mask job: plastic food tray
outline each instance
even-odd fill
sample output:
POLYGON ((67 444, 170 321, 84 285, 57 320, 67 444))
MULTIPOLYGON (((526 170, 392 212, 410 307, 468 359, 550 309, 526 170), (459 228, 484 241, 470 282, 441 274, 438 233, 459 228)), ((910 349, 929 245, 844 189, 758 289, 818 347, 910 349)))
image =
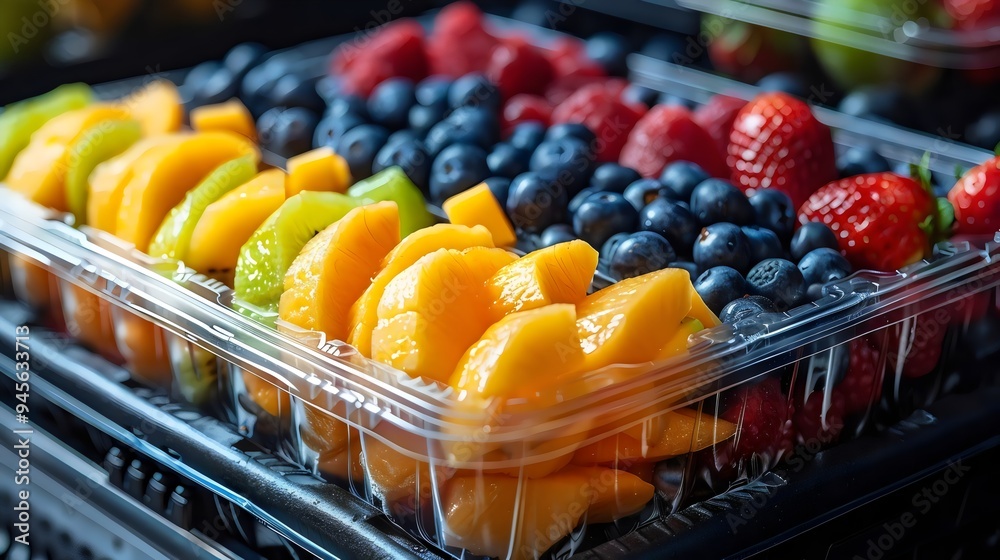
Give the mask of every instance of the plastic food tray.
POLYGON ((932 26, 927 21, 906 17, 908 4, 900 3, 891 11, 880 15, 856 11, 843 11, 843 19, 836 21, 822 21, 812 19, 820 4, 819 0, 676 0, 684 7, 762 26, 774 28, 804 36, 816 38, 891 57, 944 68, 985 69, 1000 67, 1000 26, 966 31, 955 31, 932 26))
MULTIPOLYGON (((998 320, 996 291, 1000 283, 1000 237, 939 244, 933 258, 896 273, 861 272, 831 287, 823 300, 780 314, 768 314, 700 333, 689 341, 689 354, 662 363, 592 372, 578 386, 562 387, 549 407, 531 407, 516 399, 489 403, 485 410, 462 409, 453 391, 363 359, 352 348, 315 333, 283 327, 281 333, 240 313, 228 287, 174 263, 151 259, 103 232, 68 226, 67 218, 0 190, 0 245, 9 294, 44 314, 52 327, 65 330, 111 360, 128 365, 138 377, 223 418, 269 448, 340 484, 378 507, 404 529, 456 557, 494 556, 520 558, 577 551, 589 528, 623 534, 685 504, 722 492, 735 483, 755 479, 780 462, 852 438, 874 424, 887 423, 946 393, 977 388, 978 377, 952 378, 982 324, 998 320), (648 496, 633 480, 656 481, 657 492, 648 496)), ((917 161, 928 138, 891 128, 875 128, 872 137, 849 128, 854 122, 832 112, 817 112, 834 130, 839 148, 861 141, 885 143, 882 133, 895 135, 886 156, 897 161, 917 161)), ((951 144, 933 154, 938 166, 976 165, 989 154, 951 144)), ((635 73, 679 96, 701 102, 711 83, 674 88, 639 61, 635 73)))

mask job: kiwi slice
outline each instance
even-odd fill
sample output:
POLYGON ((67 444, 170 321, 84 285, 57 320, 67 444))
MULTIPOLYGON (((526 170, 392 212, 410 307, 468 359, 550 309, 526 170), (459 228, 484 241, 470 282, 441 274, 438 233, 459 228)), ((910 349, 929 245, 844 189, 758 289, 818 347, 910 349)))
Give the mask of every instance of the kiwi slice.
POLYGON ((208 174, 204 180, 193 189, 189 191, 181 203, 170 211, 151 241, 148 252, 151 256, 166 259, 184 260, 189 248, 192 235, 199 220, 207 207, 235 188, 249 181, 256 174, 256 160, 254 156, 243 156, 226 162, 208 174))
POLYGON ((386 169, 372 176, 357 183, 348 189, 347 194, 353 197, 368 199, 374 201, 393 201, 398 205, 400 220, 400 235, 404 237, 422 228, 427 227, 435 223, 435 218, 427 209, 426 201, 419 189, 409 178, 400 167, 396 166, 386 169))
POLYGON ((75 217, 77 225, 86 225, 87 201, 89 191, 88 177, 99 164, 122 153, 141 137, 141 128, 138 122, 133 120, 104 120, 86 130, 78 141, 71 145, 66 173, 65 184, 68 209, 75 217))
POLYGON ((348 211, 369 201, 331 192, 304 191, 291 197, 257 229, 240 251, 235 274, 234 283, 236 298, 269 312, 276 312, 283 289, 284 275, 305 244, 321 231, 344 216, 348 211))
POLYGON ((17 154, 29 144, 31 135, 49 120, 65 112, 84 107, 91 102, 93 95, 89 86, 77 83, 64 85, 42 95, 8 106, 0 115, 0 129, 4 132, 0 137, 0 178, 6 177, 17 154))

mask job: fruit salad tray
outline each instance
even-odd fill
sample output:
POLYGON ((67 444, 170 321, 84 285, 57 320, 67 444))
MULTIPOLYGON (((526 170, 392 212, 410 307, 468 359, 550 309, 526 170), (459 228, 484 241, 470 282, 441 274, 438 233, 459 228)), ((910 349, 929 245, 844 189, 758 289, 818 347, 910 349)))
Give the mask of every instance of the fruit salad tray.
MULTIPOLYGON (((0 228, 5 295, 31 306, 45 324, 131 372, 135 378, 231 423, 262 445, 378 506, 403 529, 455 557, 531 558, 579 551, 586 534, 625 533, 676 509, 757 478, 772 468, 892 422, 947 393, 973 391, 991 377, 977 374, 978 342, 997 333, 1000 242, 991 214, 970 201, 989 154, 948 143, 929 151, 926 137, 877 126, 871 136, 850 128, 852 121, 787 98, 745 90, 724 151, 710 119, 699 125, 686 109, 664 103, 642 111, 625 96, 632 84, 606 79, 574 50, 572 38, 541 48, 518 36, 488 33, 467 5, 441 12, 425 47, 422 27, 399 22, 363 38, 380 48, 338 47, 328 68, 333 84, 297 77, 278 93, 245 87, 256 71, 281 84, 284 77, 265 61, 245 73, 239 100, 182 99, 171 83, 154 80, 121 101, 95 102, 77 85, 7 110, 0 125, 33 132, 15 149, 5 144, 0 228), (794 123, 790 145, 772 153, 750 145, 749 125, 774 110, 794 123), (935 207, 928 171, 971 170, 951 195, 960 233, 935 207), (833 161, 863 144, 891 164, 918 163, 917 179, 866 168, 862 157, 839 170, 833 161), (485 75, 473 55, 435 58, 451 33, 486 52, 485 75), (838 195, 864 201, 882 231, 865 230, 838 195), (425 55, 455 80, 433 80, 412 90, 425 55), (549 97, 523 92, 539 86, 522 75, 540 67, 550 73, 549 97), (763 156, 789 176, 761 174, 763 156), (621 119, 631 119, 628 134, 608 135, 621 119), (280 156, 271 166, 259 171, 261 152, 280 156), (320 125, 307 104, 328 104, 320 125), (305 82, 323 94, 296 92, 305 82), (872 187, 894 193, 870 199, 872 187)), ((737 98, 693 80, 676 83, 637 71, 637 79, 693 104, 737 98)))

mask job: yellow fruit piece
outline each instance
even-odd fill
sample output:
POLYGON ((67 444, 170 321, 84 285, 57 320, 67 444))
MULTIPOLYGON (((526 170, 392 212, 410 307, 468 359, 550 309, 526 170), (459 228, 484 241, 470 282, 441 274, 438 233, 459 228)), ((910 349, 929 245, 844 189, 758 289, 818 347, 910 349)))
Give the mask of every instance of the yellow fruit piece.
POLYGON ((655 360, 664 360, 678 356, 686 353, 688 349, 688 341, 690 336, 699 332, 703 329, 702 323, 697 319, 689 317, 683 320, 674 336, 667 340, 656 356, 655 360))
POLYGON ((490 322, 484 282, 500 268, 514 260, 515 256, 501 249, 477 247, 462 251, 442 249, 422 257, 391 280, 386 287, 377 309, 378 323, 372 335, 372 358, 406 372, 412 376, 447 382, 463 354, 489 328, 490 322))
POLYGON ((672 337, 691 307, 691 280, 686 270, 668 268, 618 282, 586 297, 577 307, 577 323, 587 371, 615 364, 636 364, 652 360, 666 341, 672 337))
POLYGON ((598 263, 598 252, 584 241, 574 240, 534 251, 504 267, 486 282, 491 301, 491 312, 496 320, 514 312, 538 308, 555 303, 578 303, 586 297, 598 263))
POLYGON ((126 369, 137 379, 150 386, 162 388, 170 387, 172 376, 168 354, 166 335, 163 329, 141 316, 115 307, 112 312, 114 316, 114 332, 119 351, 124 359, 126 369))
POLYGON ((114 232, 116 236, 135 245, 140 250, 145 251, 152 237, 170 210, 181 202, 188 190, 195 187, 209 173, 227 161, 243 156, 252 155, 259 159, 259 154, 255 146, 246 139, 234 134, 223 132, 205 132, 189 136, 169 149, 156 149, 148 151, 137 160, 133 167, 132 176, 123 189, 114 232))
POLYGON ((324 332, 329 339, 347 340, 350 308, 368 286, 383 259, 399 241, 399 219, 398 208, 394 202, 381 202, 352 209, 345 216, 322 231, 308 242, 294 261, 284 277, 284 289, 279 304, 279 318, 304 329, 324 332))
POLYGON ((491 232, 495 245, 499 247, 513 246, 517 240, 514 230, 504 211, 485 183, 481 184, 451 197, 444 202, 443 209, 451 223, 469 226, 483 225, 491 232))
POLYGON ((15 158, 5 181, 11 189, 42 205, 61 211, 67 211, 67 203, 65 181, 74 145, 84 137, 91 128, 104 121, 128 119, 130 115, 124 110, 108 104, 96 104, 64 113, 51 119, 33 134, 29 143, 15 158))
POLYGON ((577 450, 572 461, 577 464, 588 464, 659 460, 700 450, 730 438, 735 434, 736 426, 728 421, 688 409, 678 409, 657 415, 651 419, 577 450))
POLYGON ((235 269, 240 250, 254 232, 284 201, 286 175, 280 169, 271 169, 262 172, 246 183, 234 189, 215 202, 207 206, 192 233, 189 250, 184 259, 186 265, 200 272, 212 275, 218 274, 224 283, 235 269))
POLYGON ((252 402, 257 404, 263 411, 272 416, 277 417, 290 414, 290 400, 288 391, 277 387, 268 381, 252 373, 243 371, 241 376, 247 395, 252 402))
POLYGON ((584 360, 577 336, 575 307, 571 304, 553 304, 536 309, 512 313, 488 328, 481 338, 466 351, 456 368, 449 383, 459 391, 459 398, 486 398, 510 395, 527 387, 543 386, 555 379, 578 371, 584 360))
POLYGON ((330 191, 345 194, 352 181, 347 161, 328 147, 320 147, 289 159, 287 165, 289 177, 286 187, 286 197, 290 197, 303 191, 330 191))
POLYGON ((699 321, 703 328, 712 328, 722 324, 718 317, 709 309, 692 285, 691 294, 691 308, 689 312, 689 316, 699 321))
POLYGON ((442 494, 444 521, 443 533, 446 544, 467 549, 478 555, 517 559, 536 558, 575 529, 586 513, 588 521, 594 516, 602 522, 618 519, 638 512, 652 499, 654 487, 627 472, 598 467, 586 468, 570 467, 544 478, 520 481, 516 478, 499 475, 458 475, 445 484, 442 494))
POLYGON ((411 510, 421 502, 429 502, 431 494, 429 463, 417 459, 402 452, 396 448, 411 449, 426 448, 427 440, 386 422, 381 422, 373 428, 377 436, 366 434, 364 440, 364 457, 368 475, 374 491, 390 508, 400 506, 411 510))
MULTIPOLYGON (((361 442, 358 430, 349 426, 330 412, 312 404, 303 404, 304 419, 299 434, 303 444, 318 455, 317 468, 326 475, 333 476, 341 480, 363 480, 364 472, 360 462, 361 442)), ((346 417, 346 403, 340 400, 334 407, 334 412, 346 417)))
POLYGON ((493 248, 493 240, 488 230, 482 226, 470 227, 452 224, 437 224, 417 231, 405 237, 385 258, 371 284, 351 308, 350 317, 350 331, 347 342, 355 347, 362 355, 370 357, 372 333, 378 321, 377 308, 386 287, 392 279, 423 256, 439 249, 452 249, 461 250, 479 246, 493 248))
POLYGON ((165 80, 158 80, 148 84, 120 102, 121 106, 128 110, 132 117, 139 121, 145 137, 179 131, 183 122, 184 111, 180 96, 175 85, 165 80))
POLYGON ((226 102, 198 107, 191 110, 190 115, 191 127, 198 132, 212 131, 226 131, 241 135, 251 140, 256 141, 256 130, 253 118, 249 111, 239 99, 234 98, 226 102))
POLYGON ((139 140, 119 155, 99 164, 89 176, 89 195, 87 199, 87 224, 93 227, 110 233, 114 233, 124 188, 131 178, 136 162, 145 155, 154 150, 162 153, 188 138, 190 134, 175 134, 155 136, 139 140))

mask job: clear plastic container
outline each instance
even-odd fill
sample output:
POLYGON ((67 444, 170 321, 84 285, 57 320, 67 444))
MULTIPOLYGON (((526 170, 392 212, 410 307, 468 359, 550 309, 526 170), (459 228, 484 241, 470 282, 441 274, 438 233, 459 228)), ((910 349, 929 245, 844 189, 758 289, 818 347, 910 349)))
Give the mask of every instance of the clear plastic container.
POLYGON ((680 5, 690 9, 823 40, 882 55, 937 67, 976 70, 1000 68, 1000 26, 957 31, 936 26, 915 12, 926 2, 897 3, 878 14, 850 9, 824 10, 822 18, 815 18, 822 4, 830 4, 817 0, 677 0, 680 5))

